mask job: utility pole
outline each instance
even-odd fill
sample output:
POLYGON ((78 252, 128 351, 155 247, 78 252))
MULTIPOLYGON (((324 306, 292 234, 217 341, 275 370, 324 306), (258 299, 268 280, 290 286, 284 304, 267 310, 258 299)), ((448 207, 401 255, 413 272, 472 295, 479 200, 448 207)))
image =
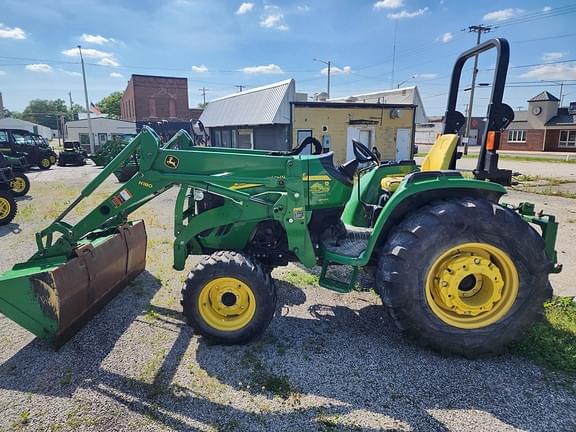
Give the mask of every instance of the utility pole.
POLYGON ((70 108, 72 111, 73 103, 71 93, 71 91, 69 91, 68 94, 69 98, 70 108))
POLYGON ((206 93, 208 90, 207 88, 203 87, 201 89, 197 89, 202 93, 203 99, 203 108, 206 104, 206 93))
POLYGON ((390 88, 393 89, 394 87, 394 82, 395 66, 396 46, 397 34, 397 30, 398 20, 395 20, 394 27, 393 49, 392 62, 391 80, 391 84, 390 88))
POLYGON ((86 107, 89 133, 89 138, 91 155, 95 153, 95 148, 94 139, 91 120, 90 112, 90 108, 87 89, 85 70, 81 47, 79 44, 78 46, 81 62, 84 90, 86 107))
MULTIPOLYGON (((466 140, 464 146, 464 155, 468 155, 468 143, 470 131, 471 122, 472 118, 473 106, 474 95, 476 83, 476 79, 478 71, 478 55, 476 55, 474 59, 474 64, 470 94, 470 97, 468 107, 467 119, 465 133, 466 140)), ((477 40, 476 42, 479 46, 481 39, 482 33, 486 33, 490 32, 493 28, 493 26, 480 24, 480 25, 469 26, 467 30, 471 32, 477 33, 477 40)))
POLYGON ((330 99, 331 81, 331 69, 332 61, 327 61, 320 59, 315 58, 312 60, 320 62, 327 65, 327 99, 330 99))
POLYGON ((239 89, 239 93, 240 91, 241 93, 246 86, 244 85, 235 85, 235 87, 239 89))

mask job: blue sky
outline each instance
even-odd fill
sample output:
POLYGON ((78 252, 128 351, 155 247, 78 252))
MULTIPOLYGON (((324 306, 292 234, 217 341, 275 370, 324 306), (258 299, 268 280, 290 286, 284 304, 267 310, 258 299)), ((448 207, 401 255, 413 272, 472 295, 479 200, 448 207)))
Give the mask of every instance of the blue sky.
MULTIPOLYGON (((511 64, 505 101, 513 107, 526 106, 526 100, 545 88, 558 96, 560 92, 559 82, 542 84, 541 80, 564 80, 564 101, 576 100, 576 57, 575 3, 568 1, 459 1, 454 0, 288 1, 143 0, 137 1, 79 1, 2 0, 0 23, 0 87, 6 108, 19 111, 33 98, 68 100, 69 90, 75 102, 83 104, 82 83, 76 45, 82 44, 85 56, 90 99, 95 102, 112 91, 123 90, 131 73, 181 76, 189 78, 189 103, 195 107, 202 99, 199 88, 206 86, 208 100, 237 91, 235 85, 252 87, 290 78, 296 78, 297 90, 312 94, 326 89, 325 66, 314 58, 334 61, 331 96, 342 96, 386 89, 406 80, 405 85, 418 84, 428 116, 440 114, 444 111, 451 68, 457 54, 475 44, 475 35, 461 30, 468 26, 482 23, 498 26, 482 40, 492 36, 508 38, 511 44, 511 64), (396 26, 396 60, 392 79, 392 56, 396 26)), ((480 59, 479 83, 487 81, 495 59, 488 54, 480 59)), ((478 89, 476 114, 484 112, 489 90, 478 89)), ((471 68, 468 64, 464 84, 468 84, 471 68)), ((463 110, 467 97, 464 93, 459 108, 463 110)))

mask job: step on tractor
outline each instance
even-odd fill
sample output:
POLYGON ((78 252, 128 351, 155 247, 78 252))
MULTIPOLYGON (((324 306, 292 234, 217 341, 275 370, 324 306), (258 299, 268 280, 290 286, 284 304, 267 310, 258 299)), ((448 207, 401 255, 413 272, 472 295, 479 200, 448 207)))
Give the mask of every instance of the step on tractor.
POLYGON ((505 39, 492 39, 460 55, 454 67, 443 132, 419 168, 413 161, 382 161, 360 141, 353 144, 355 159, 335 167, 332 153, 322 153, 322 145, 313 138, 289 152, 194 146, 192 138, 183 130, 163 146, 153 129, 145 127, 85 188, 51 225, 36 235, 38 250, 30 259, 0 276, 0 312, 57 348, 116 293, 146 267, 146 233, 143 221, 129 221, 130 214, 172 186, 179 186, 174 213, 173 268, 184 271, 188 255, 205 255, 190 273, 182 290, 183 315, 197 332, 214 343, 243 344, 263 334, 276 311, 277 291, 270 270, 296 261, 309 268, 320 265, 319 285, 342 294, 353 290, 360 270, 373 273, 375 288, 394 323, 409 336, 432 349, 469 356, 499 352, 542 315, 544 301, 552 294, 548 274, 560 271, 554 248, 558 225, 553 216, 535 212, 532 204, 511 205, 500 202, 513 178, 511 171, 498 168, 499 135, 513 118, 513 111, 502 102, 510 49, 505 39), (458 135, 465 117, 455 110, 461 73, 465 61, 490 49, 496 49, 497 59, 487 117, 487 127, 473 179, 456 170, 458 135), (138 172, 73 225, 64 221, 69 212, 134 155, 138 153, 138 172), (301 152, 308 145, 315 146, 311 156, 301 152), (345 281, 341 272, 348 270, 345 281))
POLYGON ((65 166, 69 165, 76 166, 82 166, 86 164, 86 160, 88 156, 87 152, 81 147, 80 142, 76 141, 64 141, 64 150, 59 152, 58 157, 58 166, 65 166))
POLYGON ((0 152, 7 156, 16 157, 25 157, 27 165, 37 167, 44 170, 49 169, 56 163, 57 156, 53 149, 47 144, 45 139, 38 135, 25 130, 15 129, 0 129, 0 152))

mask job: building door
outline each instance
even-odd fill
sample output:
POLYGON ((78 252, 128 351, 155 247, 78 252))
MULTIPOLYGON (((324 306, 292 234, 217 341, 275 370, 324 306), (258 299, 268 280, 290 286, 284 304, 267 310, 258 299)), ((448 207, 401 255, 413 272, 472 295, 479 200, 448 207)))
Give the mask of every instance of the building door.
POLYGON ((412 130, 409 128, 398 128, 396 131, 396 161, 409 160, 411 157, 411 153, 412 139, 411 141, 412 134, 412 130))
MULTIPOLYGON (((313 133, 311 129, 301 129, 297 130, 297 146, 299 146, 306 138, 310 137, 314 134, 313 133)), ((309 145, 299 154, 304 155, 311 155, 312 147, 312 145, 309 145)))
POLYGON ((98 141, 100 146, 104 145, 107 141, 107 134, 105 133, 98 133, 98 141))
POLYGON ((355 158, 352 141, 355 140, 359 141, 371 150, 374 145, 375 147, 374 132, 374 128, 359 127, 349 126, 347 129, 347 139, 346 160, 341 162, 349 161, 355 158))

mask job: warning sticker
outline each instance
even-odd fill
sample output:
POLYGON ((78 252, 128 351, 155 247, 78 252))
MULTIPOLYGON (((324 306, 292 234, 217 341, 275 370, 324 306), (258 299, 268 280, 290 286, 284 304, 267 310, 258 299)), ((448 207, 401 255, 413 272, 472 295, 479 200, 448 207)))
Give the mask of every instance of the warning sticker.
POLYGON ((127 189, 123 189, 120 193, 112 197, 112 202, 115 207, 119 207, 120 206, 125 202, 132 198, 132 194, 127 189))
POLYGON ((298 220, 300 219, 304 219, 305 214, 304 212, 304 208, 294 208, 293 211, 293 217, 298 220))

